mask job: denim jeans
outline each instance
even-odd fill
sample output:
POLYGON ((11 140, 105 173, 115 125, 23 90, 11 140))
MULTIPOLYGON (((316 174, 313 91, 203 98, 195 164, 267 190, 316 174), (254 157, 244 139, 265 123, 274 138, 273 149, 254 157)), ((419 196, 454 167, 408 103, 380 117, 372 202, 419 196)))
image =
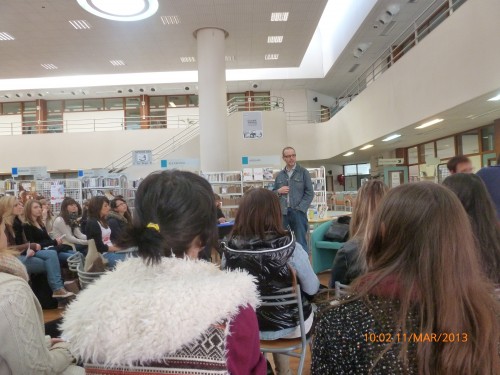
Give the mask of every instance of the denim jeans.
POLYGON ((25 266, 26 266, 28 274, 35 274, 46 273, 49 286, 54 291, 63 288, 63 284, 58 256, 56 250, 41 250, 36 252, 34 256, 30 257, 22 256, 18 257, 25 266))
POLYGON ((292 231, 294 232, 297 242, 300 243, 305 251, 308 252, 308 248, 307 244, 306 235, 308 228, 308 222, 307 217, 305 213, 299 210, 293 209, 289 207, 287 210, 287 214, 283 216, 283 225, 286 229, 289 226, 292 231))
POLYGON ((67 266, 67 259, 73 255, 77 253, 76 252, 75 250, 66 250, 64 251, 58 252, 58 258, 61 264, 62 265, 67 266))
POLYGON ((128 254, 118 254, 111 252, 105 252, 107 253, 103 253, 103 257, 108 260, 108 268, 112 269, 115 268, 117 260, 118 261, 123 261, 126 259, 127 255, 128 254))

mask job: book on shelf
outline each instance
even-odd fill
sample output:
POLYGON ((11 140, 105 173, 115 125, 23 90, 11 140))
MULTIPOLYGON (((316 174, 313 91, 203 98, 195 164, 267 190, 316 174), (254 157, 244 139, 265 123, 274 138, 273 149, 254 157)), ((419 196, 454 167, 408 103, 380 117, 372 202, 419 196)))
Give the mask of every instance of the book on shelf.
POLYGON ((254 180, 264 180, 264 169, 262 168, 254 168, 253 170, 253 174, 254 180))
POLYGON ((243 168, 243 181, 252 181, 253 179, 253 169, 251 168, 243 168))

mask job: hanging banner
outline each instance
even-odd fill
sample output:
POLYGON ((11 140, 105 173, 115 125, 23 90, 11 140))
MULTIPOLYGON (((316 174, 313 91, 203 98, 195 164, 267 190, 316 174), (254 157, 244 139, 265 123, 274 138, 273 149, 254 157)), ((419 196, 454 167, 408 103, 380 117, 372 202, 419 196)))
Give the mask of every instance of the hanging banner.
POLYGON ((64 197, 64 185, 60 184, 52 184, 50 190, 50 198, 51 204, 55 204, 60 203, 63 201, 64 197))
POLYGON ((250 112, 243 112, 243 137, 246 139, 259 139, 263 138, 263 130, 262 117, 262 113, 258 111, 254 111, 250 112))

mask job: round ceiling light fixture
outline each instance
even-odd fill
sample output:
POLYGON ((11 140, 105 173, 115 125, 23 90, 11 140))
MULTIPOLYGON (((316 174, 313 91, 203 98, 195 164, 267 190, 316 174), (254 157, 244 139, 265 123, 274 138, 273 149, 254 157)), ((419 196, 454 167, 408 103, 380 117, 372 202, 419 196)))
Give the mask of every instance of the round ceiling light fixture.
POLYGON ((78 4, 87 11, 99 17, 117 21, 136 21, 148 18, 155 14, 159 8, 158 0, 77 0, 78 4))

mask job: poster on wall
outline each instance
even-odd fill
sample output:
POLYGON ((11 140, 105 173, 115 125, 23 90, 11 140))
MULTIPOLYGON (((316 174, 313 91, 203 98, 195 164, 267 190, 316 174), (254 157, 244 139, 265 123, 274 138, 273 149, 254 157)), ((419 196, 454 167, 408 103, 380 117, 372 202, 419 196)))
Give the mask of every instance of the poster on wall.
POLYGON ((259 139, 263 138, 262 112, 257 111, 250 112, 243 112, 243 137, 246 139, 259 139))

